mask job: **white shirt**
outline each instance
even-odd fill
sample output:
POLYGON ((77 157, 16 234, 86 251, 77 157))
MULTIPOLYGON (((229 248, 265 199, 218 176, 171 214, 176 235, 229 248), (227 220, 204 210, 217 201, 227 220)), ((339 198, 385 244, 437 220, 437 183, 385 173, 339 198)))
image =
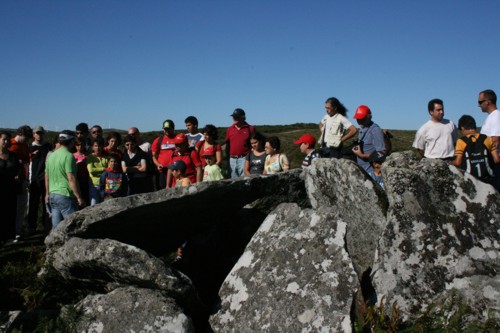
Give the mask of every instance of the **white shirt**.
POLYGON ((489 136, 500 136, 500 111, 497 109, 488 114, 487 118, 485 120, 481 129, 480 133, 489 136))
MULTIPOLYGON (((327 147, 337 147, 341 144, 341 139, 345 132, 352 124, 346 117, 338 113, 331 117, 327 114, 322 118, 321 122, 323 125, 322 129, 324 132, 324 136, 323 133, 320 141, 325 141, 327 147)), ((323 142, 319 143, 323 145, 323 142)))
POLYGON ((441 120, 443 121, 437 122, 430 120, 427 122, 417 131, 415 139, 413 143, 413 147, 424 151, 424 156, 427 158, 452 158, 454 155, 454 150, 457 139, 457 131, 456 127, 452 121, 445 119, 441 120))

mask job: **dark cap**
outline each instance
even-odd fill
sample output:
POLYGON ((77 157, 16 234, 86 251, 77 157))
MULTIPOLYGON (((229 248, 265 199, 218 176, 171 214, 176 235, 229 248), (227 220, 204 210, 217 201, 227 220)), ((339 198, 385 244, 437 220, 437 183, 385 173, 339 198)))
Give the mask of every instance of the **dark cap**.
POLYGON ((168 165, 167 168, 171 170, 178 170, 182 172, 185 172, 187 167, 185 163, 181 160, 177 160, 173 163, 168 165))
POLYGON ((174 122, 172 120, 168 119, 163 122, 163 124, 162 128, 165 129, 170 129, 174 130, 175 128, 174 122))
POLYGON ((244 110, 240 108, 236 108, 230 116, 232 116, 234 118, 240 118, 245 116, 245 112, 244 110))

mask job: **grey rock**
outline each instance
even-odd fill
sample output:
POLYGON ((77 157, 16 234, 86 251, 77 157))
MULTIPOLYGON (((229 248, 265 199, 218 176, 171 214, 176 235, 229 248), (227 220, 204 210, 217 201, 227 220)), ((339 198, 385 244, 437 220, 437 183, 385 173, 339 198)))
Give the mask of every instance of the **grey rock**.
POLYGON ((314 209, 330 207, 347 223, 347 249, 360 278, 362 274, 372 267, 378 240, 385 228, 388 200, 384 191, 370 178, 366 172, 355 163, 349 160, 341 159, 318 159, 313 161, 312 166, 305 170, 305 180, 307 193, 314 209))
POLYGON ((163 295, 160 291, 156 290, 129 287, 124 288, 118 288, 107 294, 89 295, 77 304, 74 309, 81 313, 75 324, 78 332, 134 332, 171 333, 194 332, 194 327, 190 318, 186 316, 173 300, 163 295))
POLYGON ((452 291, 458 291, 466 300, 482 309, 500 309, 500 275, 500 245, 499 241, 500 229, 500 195, 489 185, 483 183, 440 160, 423 159, 418 162, 412 153, 393 154, 384 165, 383 170, 386 189, 389 198, 388 223, 379 244, 376 264, 374 268, 373 282, 379 299, 385 298, 387 306, 396 301, 406 319, 411 314, 420 311, 437 300, 445 298, 452 291))
POLYGON ((95 290, 111 290, 119 286, 133 285, 145 288, 159 289, 174 298, 193 307, 201 307, 196 292, 189 278, 176 270, 167 266, 159 259, 136 247, 108 239, 101 240, 91 239, 82 239, 74 237, 69 239, 66 243, 55 251, 52 258, 52 265, 66 280, 76 282, 95 290))
POLYGON ((345 246, 344 240, 347 224, 339 215, 329 210, 301 210, 297 204, 281 204, 281 205, 268 216, 252 239, 238 262, 224 282, 220 290, 221 310, 209 319, 213 330, 217 332, 297 332, 303 331, 351 332, 350 310, 354 294, 358 287, 358 281, 345 246))

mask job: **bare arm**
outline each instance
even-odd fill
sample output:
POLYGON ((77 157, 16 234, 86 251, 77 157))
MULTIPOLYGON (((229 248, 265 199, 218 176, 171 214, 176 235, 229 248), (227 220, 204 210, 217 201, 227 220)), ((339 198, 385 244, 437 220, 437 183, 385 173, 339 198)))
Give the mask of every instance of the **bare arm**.
POLYGON ((352 125, 347 129, 347 132, 341 139, 342 142, 344 142, 349 139, 355 136, 357 132, 356 126, 352 125))
POLYGON ((197 166, 196 168, 195 166, 196 174, 196 182, 201 182, 202 180, 203 175, 201 166, 197 166))
POLYGON ((249 176, 251 175, 250 172, 250 162, 246 159, 245 158, 244 168, 244 172, 245 176, 249 176))
POLYGON ((222 162, 222 150, 220 151, 216 151, 216 163, 219 167, 222 162))
POLYGON ((77 180, 74 174, 70 172, 68 172, 66 173, 68 180, 69 184, 71 189, 75 195, 79 206, 83 208, 86 204, 84 200, 81 196, 77 180))
MULTIPOLYGON (((461 166, 463 158, 463 155, 461 154, 456 154, 454 160, 450 163, 453 165, 457 167, 461 166)), ((499 160, 500 162, 500 158, 497 153, 497 157, 499 160)), ((496 161, 495 163, 497 163, 496 161)))
POLYGON ((49 177, 47 172, 45 172, 45 184, 46 188, 45 203, 49 203, 50 192, 49 189, 49 177))

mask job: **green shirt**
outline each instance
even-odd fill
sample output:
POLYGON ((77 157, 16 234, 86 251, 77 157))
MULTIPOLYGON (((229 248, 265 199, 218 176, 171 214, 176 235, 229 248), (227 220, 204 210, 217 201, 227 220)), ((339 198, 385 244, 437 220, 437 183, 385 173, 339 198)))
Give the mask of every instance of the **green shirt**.
POLYGON ((48 158, 46 164, 45 171, 48 175, 49 181, 49 193, 58 194, 70 197, 75 197, 68 180, 67 173, 73 173, 76 177, 77 169, 76 162, 74 156, 70 153, 66 147, 61 147, 52 153, 48 158))

